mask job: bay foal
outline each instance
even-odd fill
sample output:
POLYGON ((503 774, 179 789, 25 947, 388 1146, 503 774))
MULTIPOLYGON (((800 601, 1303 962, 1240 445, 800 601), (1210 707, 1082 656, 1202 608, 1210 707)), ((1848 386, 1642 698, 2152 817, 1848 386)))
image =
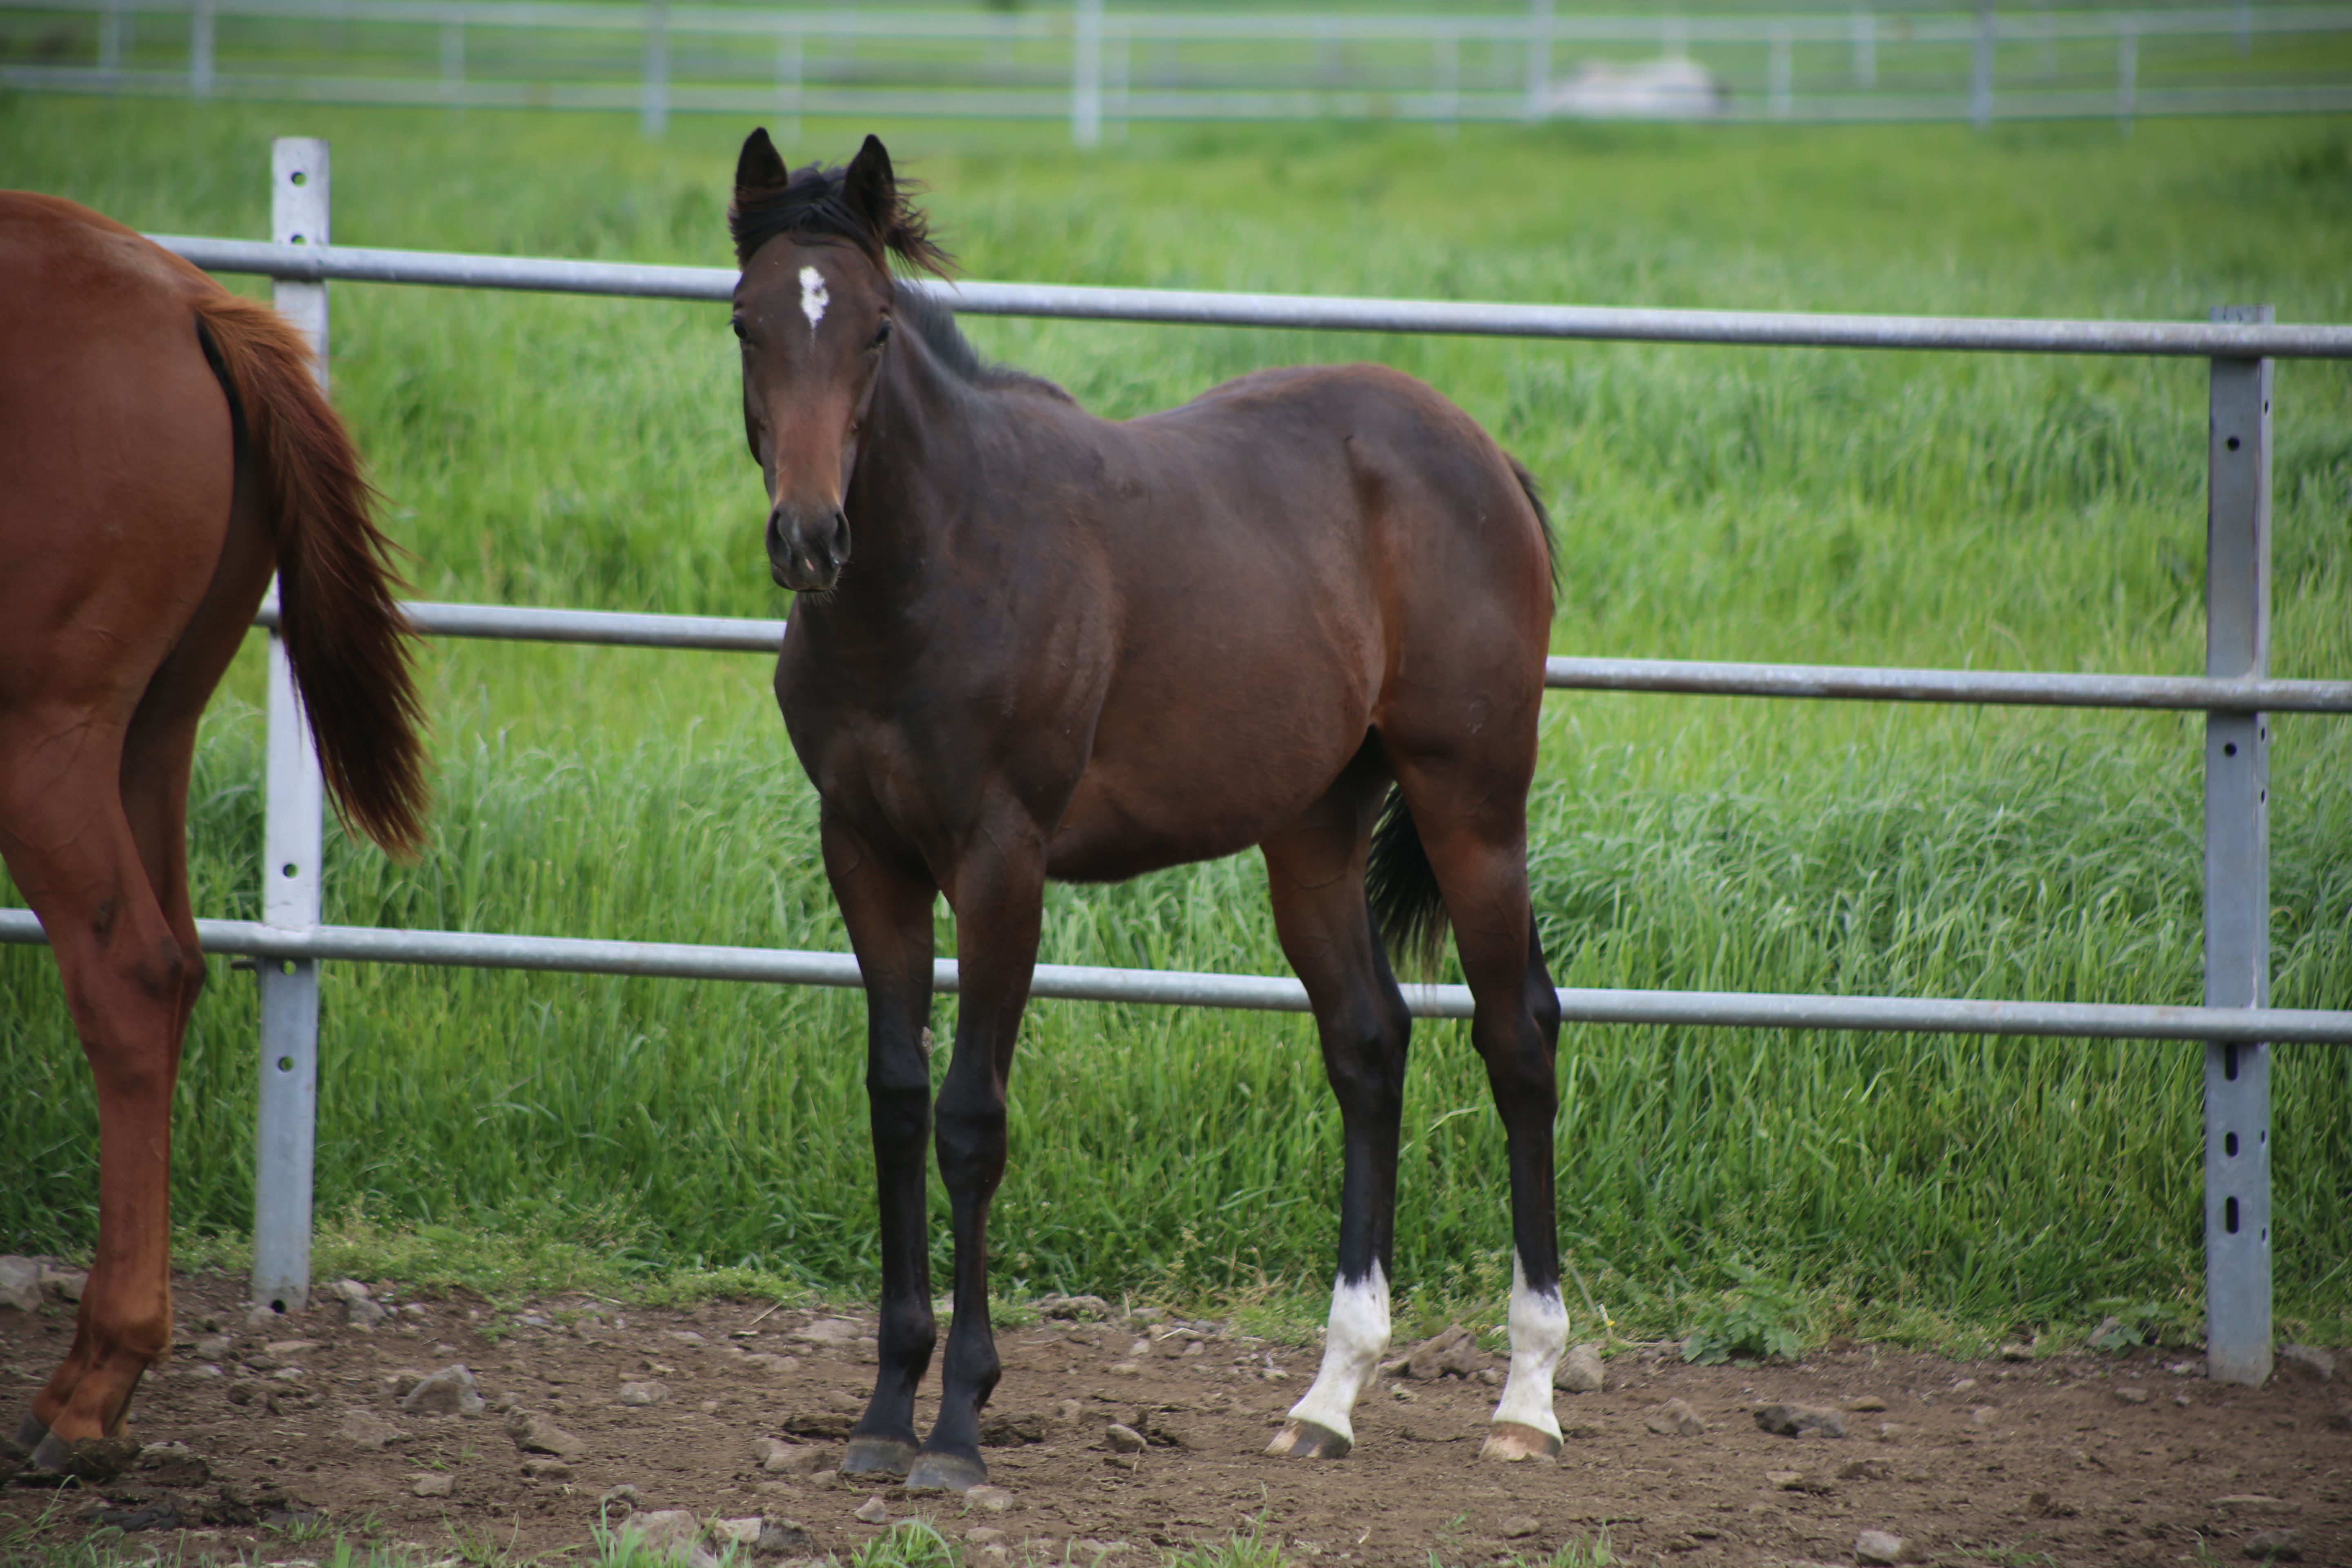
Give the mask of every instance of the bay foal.
POLYGON ((978 1415, 1000 1376, 987 1305, 986 1218, 1006 1162, 1006 1084, 1038 946, 1045 880, 1104 881, 1259 847, 1282 947, 1307 988, 1345 1131, 1340 1247, 1324 1363, 1271 1451, 1336 1458, 1351 1447, 1350 1411, 1386 1343, 1400 1118, 1410 1020, 1381 940, 1452 930, 1476 1011, 1472 1027, 1507 1134, 1515 1257, 1511 1370, 1484 1451, 1506 1460, 1558 1454, 1550 1375, 1565 1339, 1553 1206, 1556 998, 1533 929, 1525 860, 1525 798, 1533 767, 1552 595, 1549 528, 1526 475, 1471 419, 1423 384, 1378 365, 1268 370, 1218 387, 1178 409, 1120 424, 1092 417, 1046 382, 981 363, 937 302, 892 279, 889 258, 937 270, 943 262, 872 137, 845 169, 787 167, 762 130, 741 148, 730 222, 743 271, 734 300, 747 437, 771 497, 765 541, 774 581, 798 594, 774 684, 794 748, 820 793, 822 855, 864 975, 884 1275, 877 1383, 841 1468, 961 1490, 984 1479, 978 1415), (925 1214, 933 903, 943 894, 955 914, 962 999, 934 1132, 953 1226, 953 1309, 937 1424, 918 1447, 912 1403, 935 1346, 925 1214))
POLYGON ((0 859, 45 926, 98 1092, 100 1155, 98 1245, 69 1351, 15 1435, 37 1469, 68 1468, 79 1445, 121 1435, 136 1384, 170 1343, 169 1120, 183 1036, 205 973, 189 902, 184 833, 186 792, 201 710, 248 629, 274 567, 280 578, 284 636, 328 780, 348 818, 388 848, 416 844, 425 788, 401 618, 355 453, 316 383, 306 342, 271 309, 231 295, 194 267, 100 215, 52 196, 0 192, 0 859))

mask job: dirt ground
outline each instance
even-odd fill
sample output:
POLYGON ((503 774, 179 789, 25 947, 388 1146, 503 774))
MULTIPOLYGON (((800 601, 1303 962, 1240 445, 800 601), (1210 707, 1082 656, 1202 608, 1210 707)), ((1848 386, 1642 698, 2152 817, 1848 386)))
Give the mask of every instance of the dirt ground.
MULTIPOLYGON (((246 1319, 239 1280, 204 1276, 178 1281, 179 1347, 141 1390, 132 1435, 193 1452, 100 1486, 0 1488, 0 1541, 47 1515, 41 1538, 71 1540, 98 1509, 133 1531, 126 1545, 262 1562, 316 1559, 324 1529, 447 1558, 500 1547, 524 1556, 585 1545, 606 1493, 630 1485, 639 1509, 799 1524, 768 1536, 773 1553, 845 1556, 891 1520, 927 1515, 982 1564, 1039 1559, 1148 1568, 1171 1550, 1258 1528, 1291 1558, 1364 1565, 1536 1560, 1603 1531, 1621 1559, 1685 1564, 1852 1562, 1864 1530, 1904 1538, 1906 1561, 2162 1563, 2244 1560, 2249 1537, 2298 1531, 2301 1563, 2352 1564, 2352 1373, 2282 1374, 2260 1392, 2210 1384, 2175 1351, 1968 1363, 1867 1347, 1830 1347, 1794 1365, 1689 1367, 1664 1347, 1617 1351, 1603 1391, 1557 1396, 1568 1448, 1559 1465, 1480 1463, 1477 1454, 1496 1389, 1477 1377, 1380 1378, 1358 1409, 1356 1452, 1334 1462, 1263 1457, 1278 1416, 1310 1380, 1318 1352, 1167 1319, 1044 1321, 999 1334, 1007 1371, 995 1400, 994 1508, 834 1479, 828 1468, 872 1379, 871 1318, 729 1302, 645 1310, 578 1296, 551 1299, 502 1321, 467 1300, 415 1301, 377 1284, 393 1316, 369 1331, 349 1325, 341 1301, 256 1327, 246 1319), (490 1408, 472 1417, 405 1413, 397 1391, 453 1363, 472 1368, 490 1408), (1784 1437, 1759 1431, 1754 1410, 1777 1401, 1843 1411, 1847 1436, 1784 1437), (509 1430, 517 1411, 561 1427, 583 1445, 568 1462, 522 1453, 509 1430), (1678 1397, 1706 1424, 1695 1436, 1653 1431, 1651 1414, 1678 1397), (1105 1434, 1115 1421, 1147 1437, 1141 1453, 1113 1452, 1105 1434), (782 1454, 771 1473, 767 1439, 796 1445, 782 1454)), ((0 1311, 0 1405, 13 1423, 70 1339, 71 1308, 0 1311)))

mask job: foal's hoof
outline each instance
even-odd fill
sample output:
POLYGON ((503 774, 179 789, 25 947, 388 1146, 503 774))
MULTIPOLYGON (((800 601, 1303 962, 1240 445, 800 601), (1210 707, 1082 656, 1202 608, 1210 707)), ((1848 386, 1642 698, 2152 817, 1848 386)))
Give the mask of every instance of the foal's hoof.
POLYGON ((1511 1462, 1536 1460, 1549 1462, 1557 1461, 1562 1447, 1562 1438, 1521 1423, 1500 1421, 1494 1423, 1480 1453, 1481 1459, 1511 1462))
POLYGON ((15 1447, 27 1455, 51 1435, 49 1427, 37 1416, 28 1413, 21 1421, 14 1438, 15 1447))
POLYGON ((941 1491, 962 1493, 986 1483, 988 1477, 984 1461, 945 1452, 919 1453, 906 1477, 905 1485, 908 1491, 941 1491))
POLYGON ((1265 1451, 1270 1455, 1320 1458, 1340 1458, 1351 1452, 1352 1438, 1318 1423, 1295 1417, 1286 1422, 1265 1451))
POLYGON ((916 1453, 913 1445, 894 1438, 865 1436, 852 1436, 838 1469, 843 1477, 880 1476, 896 1479, 908 1476, 916 1453))
POLYGON ((95 1484, 110 1482, 130 1468, 139 1457, 142 1446, 134 1439, 125 1436, 83 1438, 69 1443, 52 1431, 32 1448, 30 1470, 50 1476, 95 1484))

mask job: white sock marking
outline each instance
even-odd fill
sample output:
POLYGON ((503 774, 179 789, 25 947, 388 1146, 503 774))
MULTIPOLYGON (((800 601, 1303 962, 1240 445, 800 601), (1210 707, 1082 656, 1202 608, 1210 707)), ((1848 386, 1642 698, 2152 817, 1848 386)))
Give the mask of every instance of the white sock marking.
POLYGON ((1323 1361, 1315 1383, 1288 1413, 1290 1419, 1310 1421, 1352 1441, 1350 1412, 1389 1342, 1391 1326, 1388 1284, 1377 1261, 1366 1279, 1351 1284, 1343 1279, 1335 1283, 1323 1361))
POLYGON ((1530 1289, 1515 1250, 1513 1288, 1507 1314, 1512 1354, 1510 1372, 1492 1420, 1525 1425, 1556 1439, 1560 1436, 1552 1404, 1552 1373, 1566 1347, 1569 1321, 1556 1285, 1544 1293, 1530 1289))
POLYGON ((798 275, 802 289, 801 307, 809 322, 813 335, 825 312, 830 300, 824 276, 816 267, 811 265, 803 267, 798 275))

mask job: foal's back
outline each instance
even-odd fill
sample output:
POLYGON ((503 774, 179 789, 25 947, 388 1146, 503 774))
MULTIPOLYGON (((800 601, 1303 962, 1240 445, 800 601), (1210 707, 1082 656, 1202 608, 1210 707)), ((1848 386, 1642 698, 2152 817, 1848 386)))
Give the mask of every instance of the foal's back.
POLYGON ((1081 575, 1107 595, 1106 668, 1086 770, 1053 841, 1053 875, 1093 880, 1233 852, 1260 841, 1320 797, 1368 742, 1426 746, 1461 729, 1509 769, 1531 758, 1551 601, 1546 528, 1513 463, 1467 416, 1424 384, 1381 365, 1267 370, 1223 384, 1176 409, 1118 424, 1059 408, 1040 436, 1040 467, 1083 475, 1083 482, 1045 486, 1056 548, 1099 563, 1081 575), (1091 445, 1093 463, 1068 463, 1065 446, 1091 445))

